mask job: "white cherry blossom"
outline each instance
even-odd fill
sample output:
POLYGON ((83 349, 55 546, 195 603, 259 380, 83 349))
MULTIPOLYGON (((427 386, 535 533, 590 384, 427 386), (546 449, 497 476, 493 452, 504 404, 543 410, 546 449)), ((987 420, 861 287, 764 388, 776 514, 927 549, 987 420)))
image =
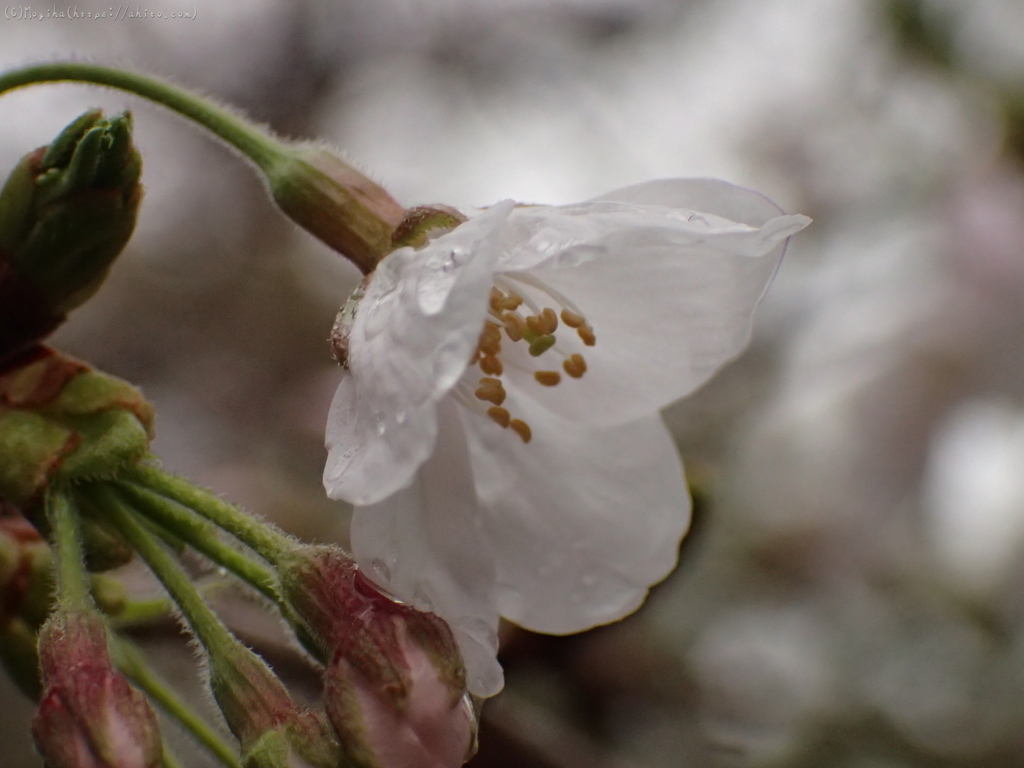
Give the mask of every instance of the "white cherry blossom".
POLYGON ((651 585, 663 579, 675 565, 678 546, 690 523, 690 502, 679 456, 658 410, 697 388, 748 344, 755 307, 780 263, 788 237, 808 225, 808 217, 785 214, 760 194, 716 180, 671 180, 642 183, 578 205, 555 207, 498 203, 417 249, 404 247, 388 255, 369 279, 354 312, 348 339, 347 371, 336 392, 327 427, 328 460, 323 479, 330 496, 356 504, 351 533, 354 552, 366 574, 398 598, 439 614, 451 624, 466 659, 471 692, 491 696, 503 686, 495 636, 499 615, 538 632, 570 633, 615 620, 638 608, 651 585))

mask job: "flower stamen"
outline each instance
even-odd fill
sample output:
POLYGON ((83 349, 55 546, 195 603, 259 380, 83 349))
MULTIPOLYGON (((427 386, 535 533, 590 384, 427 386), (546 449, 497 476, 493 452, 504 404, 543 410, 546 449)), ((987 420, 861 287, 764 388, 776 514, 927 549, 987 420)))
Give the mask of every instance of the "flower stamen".
POLYGON ((560 314, 563 322, 570 328, 576 329, 582 326, 585 321, 584 317, 567 309, 563 309, 560 314))
POLYGON ((555 345, 556 338, 552 335, 545 335, 534 338, 533 340, 527 339, 530 343, 529 348, 529 354, 534 357, 538 357, 546 351, 555 345))
POLYGON ((508 410, 498 406, 493 406, 487 410, 487 415, 494 421, 502 427, 507 428, 510 426, 511 418, 508 410))
POLYGON ((513 343, 522 340, 526 326, 524 319, 517 312, 507 312, 502 317, 506 334, 513 343))
POLYGON ((500 379, 488 377, 484 377, 479 380, 479 386, 474 393, 475 397, 481 400, 492 402, 495 406, 499 406, 503 403, 507 396, 500 379))
POLYGON ((503 365, 501 360, 495 355, 486 355, 479 361, 479 365, 482 372, 491 376, 500 376, 503 371, 503 365))
POLYGON ((545 386, 555 386, 559 384, 561 380, 561 374, 556 371, 538 371, 533 374, 536 381, 545 386))
POLYGON ((563 368, 569 377, 580 379, 587 370, 586 362, 582 355, 575 353, 563 361, 563 368))
POLYGON ((509 426, 513 431, 517 433, 524 443, 529 443, 532 437, 532 432, 529 426, 521 420, 517 419, 511 419, 509 426))
MULTIPOLYGON (((580 353, 568 353, 558 346, 556 336, 560 321, 567 328, 575 330, 584 345, 593 346, 596 342, 594 331, 578 308, 564 296, 532 276, 506 274, 495 277, 488 299, 488 315, 470 363, 484 373, 475 390, 467 380, 456 392, 457 400, 474 412, 486 416, 503 428, 511 429, 526 443, 532 439, 532 430, 525 421, 513 418, 509 410, 503 407, 507 394, 500 377, 505 372, 506 364, 501 358, 503 332, 511 343, 526 342, 529 355, 539 357, 552 349, 562 358, 562 368, 566 376, 579 380, 587 371, 586 361, 580 353), (536 293, 542 293, 554 302, 557 309, 537 304, 536 293), (517 291, 512 283, 518 283, 532 290, 517 291), (493 404, 485 412, 481 401, 493 404), (528 311, 520 312, 521 307, 528 311)), ((534 370, 533 379, 542 386, 553 387, 561 383, 563 374, 556 370, 534 370)), ((518 370, 520 366, 513 362, 512 366, 518 370)))

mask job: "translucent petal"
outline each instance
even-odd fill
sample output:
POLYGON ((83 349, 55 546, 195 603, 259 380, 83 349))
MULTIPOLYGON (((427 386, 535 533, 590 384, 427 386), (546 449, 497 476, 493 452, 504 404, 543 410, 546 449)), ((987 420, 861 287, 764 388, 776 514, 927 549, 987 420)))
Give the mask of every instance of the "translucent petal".
POLYGON ((491 235, 512 209, 511 200, 497 205, 419 250, 404 247, 386 257, 374 272, 358 307, 349 340, 349 377, 342 383, 331 411, 326 442, 331 453, 324 479, 329 495, 362 505, 377 502, 408 484, 421 463, 430 455, 436 431, 432 405, 459 380, 477 343, 486 311, 493 269, 498 253, 491 235))
MULTIPOLYGON (((508 378, 550 410, 572 420, 608 425, 629 421, 656 410, 693 391, 742 350, 749 341, 753 313, 782 257, 788 236, 808 223, 805 216, 778 216, 776 207, 757 193, 720 182, 679 180, 651 183, 617 193, 625 197, 657 197, 705 207, 705 213, 687 213, 684 220, 664 206, 627 211, 603 207, 590 216, 559 217, 555 212, 521 250, 538 249, 537 238, 547 238, 549 256, 527 273, 508 272, 502 277, 513 282, 518 278, 541 284, 569 300, 595 331, 596 345, 586 347, 573 330, 564 326, 556 333, 557 345, 537 359, 527 356, 524 345, 507 345, 502 357, 508 365, 508 378), (582 354, 588 366, 584 378, 547 389, 530 383, 534 370, 560 370, 564 357, 574 353, 582 354), (746 221, 732 222, 718 213, 744 216, 746 221), (551 245, 560 229, 566 230, 557 247, 551 245), (585 238, 575 237, 583 227, 592 230, 585 238)), ((559 309, 559 304, 536 289, 522 287, 540 304, 559 309)), ((528 263, 529 259, 518 262, 506 255, 503 264, 528 263)), ((615 201, 605 201, 602 206, 620 205, 615 201)))
POLYGON ((322 479, 329 498, 342 499, 358 505, 374 503, 389 495, 408 482, 415 471, 429 456, 433 449, 437 430, 436 404, 431 401, 405 409, 401 424, 395 423, 389 429, 385 420, 376 420, 370 408, 360 406, 360 393, 351 374, 345 373, 336 391, 328 416, 325 442, 329 453, 322 479))
POLYGON ((494 595, 494 563, 490 544, 482 528, 472 479, 465 437, 454 402, 446 398, 438 407, 440 427, 435 453, 424 463, 409 486, 378 504, 355 509, 351 529, 352 549, 363 571, 383 588, 417 608, 435 612, 451 625, 467 666, 469 690, 476 695, 491 696, 504 685, 501 669, 497 662, 497 614, 494 595))
POLYGON ((657 414, 615 427, 592 427, 560 420, 511 390, 506 403, 512 415, 529 423, 533 439, 525 445, 516 434, 469 410, 459 413, 467 430, 475 483, 497 567, 498 603, 501 614, 529 629, 552 633, 570 633, 615 620, 637 609, 652 584, 664 578, 675 565, 679 542, 690 524, 690 501, 679 456, 668 432, 657 414))

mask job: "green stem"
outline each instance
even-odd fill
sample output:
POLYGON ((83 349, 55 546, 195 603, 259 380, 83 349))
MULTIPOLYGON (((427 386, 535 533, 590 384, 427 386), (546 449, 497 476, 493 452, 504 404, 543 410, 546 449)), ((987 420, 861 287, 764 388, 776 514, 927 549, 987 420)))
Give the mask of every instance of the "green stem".
POLYGON ((129 92, 158 103, 200 124, 257 164, 265 172, 284 154, 282 145, 264 132, 235 113, 201 98, 187 91, 157 79, 130 72, 82 62, 55 62, 30 66, 0 74, 0 94, 13 89, 44 82, 73 81, 105 86, 129 92))
POLYGON ((47 493, 46 503, 54 538, 57 591, 58 600, 65 609, 95 609, 91 594, 91 583, 85 568, 81 540, 80 521, 69 494, 61 490, 52 490, 47 493))
POLYGON ((93 484, 91 491, 97 505, 144 560, 180 608, 192 630, 211 655, 236 645, 237 641, 199 594, 186 574, 162 544, 136 519, 135 515, 113 491, 104 484, 93 484))
POLYGON ((120 482, 115 486, 120 496, 128 499, 133 509, 180 538, 217 563, 233 573, 276 603, 281 600, 276 578, 272 572, 255 562, 244 554, 221 541, 218 527, 189 509, 150 490, 130 483, 120 482))
POLYGON ((125 470, 122 477, 193 510, 236 537, 272 564, 276 565, 287 555, 295 550, 296 544, 287 536, 269 525, 258 520, 208 491, 198 488, 187 481, 164 472, 151 466, 137 464, 125 470))
POLYGON ((162 749, 162 758, 163 768, 184 768, 182 765, 165 744, 162 749))
POLYGON ((119 637, 112 645, 112 650, 117 667, 154 701, 185 728, 201 744, 222 763, 229 768, 240 768, 235 751, 187 703, 182 700, 150 666, 140 650, 133 643, 119 637))
POLYGON ((115 629, 121 630, 139 625, 153 622, 173 615, 174 605, 170 600, 162 597, 145 600, 129 600, 117 614, 108 618, 109 624, 115 629))

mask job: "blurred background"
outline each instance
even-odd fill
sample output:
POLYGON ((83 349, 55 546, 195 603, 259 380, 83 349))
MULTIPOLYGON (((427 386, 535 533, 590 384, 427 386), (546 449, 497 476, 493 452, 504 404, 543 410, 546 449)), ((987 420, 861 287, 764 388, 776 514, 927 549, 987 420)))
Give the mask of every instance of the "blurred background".
MULTIPOLYGON (((486 706, 477 768, 654 768, 697 767, 874 768, 1024 766, 1024 142, 1024 3, 1012 0, 196 0, 195 19, 0 19, 0 67, 71 56, 158 74, 237 106, 286 136, 327 139, 407 204, 486 205, 503 198, 558 205, 658 176, 715 176, 760 190, 787 209, 816 219, 795 242, 758 315, 752 348, 695 396, 666 410, 699 504, 677 571, 627 620, 577 636, 553 639, 506 627, 502 636, 508 688, 486 706)), ((166 464, 308 539, 345 541, 348 509, 325 500, 320 483, 323 421, 338 377, 326 340, 336 311, 358 279, 355 270, 275 213, 250 168, 187 124, 137 99, 79 86, 47 85, 0 98, 0 174, 89 106, 134 110, 147 194, 136 234, 102 291, 55 336, 55 346, 140 385, 158 409, 156 450, 166 464)), ((300 688, 315 696, 314 680, 251 604, 227 593, 228 617, 300 688)), ((4 768, 38 767, 27 732, 33 706, 0 677, 0 741, 4 768)), ((140 634, 164 670, 201 700, 189 651, 172 624, 140 634)), ((168 14, 193 8, 159 0, 139 9, 168 14)), ((180 741, 187 766, 210 765, 180 741)))

